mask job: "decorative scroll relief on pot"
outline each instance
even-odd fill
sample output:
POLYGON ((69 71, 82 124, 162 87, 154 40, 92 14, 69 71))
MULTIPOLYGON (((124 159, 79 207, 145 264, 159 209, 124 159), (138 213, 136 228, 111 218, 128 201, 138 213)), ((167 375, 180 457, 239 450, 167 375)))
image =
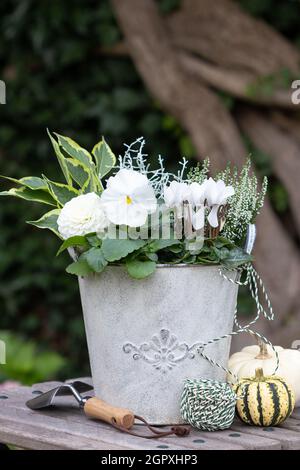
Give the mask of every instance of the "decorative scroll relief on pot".
POLYGON ((190 346, 187 343, 179 341, 176 335, 172 334, 168 329, 164 328, 159 331, 159 334, 154 334, 149 342, 145 342, 139 345, 136 345, 130 342, 123 345, 123 351, 128 354, 132 353, 132 358, 135 360, 142 360, 151 365, 156 369, 160 371, 164 374, 173 369, 179 363, 187 359, 191 360, 195 358, 195 354, 197 347, 202 346, 200 342, 195 343, 190 346))

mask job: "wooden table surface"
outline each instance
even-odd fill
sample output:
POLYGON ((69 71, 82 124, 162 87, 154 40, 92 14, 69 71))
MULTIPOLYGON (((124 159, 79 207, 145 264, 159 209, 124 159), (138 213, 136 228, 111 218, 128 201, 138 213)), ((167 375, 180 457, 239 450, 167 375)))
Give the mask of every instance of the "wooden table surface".
MULTIPOLYGON (((150 440, 131 436, 114 429, 110 425, 88 419, 78 407, 74 398, 68 397, 56 399, 57 406, 39 411, 32 411, 25 406, 25 402, 39 393, 49 390, 57 386, 59 382, 46 382, 29 387, 25 387, 0 392, 0 443, 11 444, 24 449, 48 449, 52 450, 65 449, 108 450, 130 450, 134 449, 153 450, 219 450, 223 449, 227 450, 260 449, 268 450, 287 449, 300 449, 300 408, 296 409, 292 417, 287 420, 279 427, 269 428, 251 427, 236 421, 231 429, 217 432, 202 432, 192 429, 189 436, 181 438, 173 436, 156 440, 150 440)), ((136 426, 138 432, 144 432, 143 426, 136 426)), ((91 379, 87 378, 77 379, 91 383, 91 379)))

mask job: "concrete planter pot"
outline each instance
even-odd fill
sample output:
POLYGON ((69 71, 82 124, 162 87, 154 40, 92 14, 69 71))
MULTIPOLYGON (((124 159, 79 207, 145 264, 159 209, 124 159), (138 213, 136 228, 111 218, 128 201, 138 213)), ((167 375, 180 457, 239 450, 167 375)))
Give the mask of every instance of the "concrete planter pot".
MULTIPOLYGON (((159 265, 155 274, 147 279, 138 281, 130 278, 122 266, 108 266, 103 273, 79 279, 80 288, 93 380, 96 394, 103 399, 115 405, 128 408, 155 424, 173 424, 182 422, 179 405, 184 379, 201 377, 225 380, 225 374, 218 367, 213 367, 195 351, 200 343, 232 331, 238 287, 220 276, 218 266, 159 265)), ((208 346, 205 351, 222 364, 227 365, 230 346, 230 339, 208 346)), ((232 280, 237 275, 233 271, 232 280)))

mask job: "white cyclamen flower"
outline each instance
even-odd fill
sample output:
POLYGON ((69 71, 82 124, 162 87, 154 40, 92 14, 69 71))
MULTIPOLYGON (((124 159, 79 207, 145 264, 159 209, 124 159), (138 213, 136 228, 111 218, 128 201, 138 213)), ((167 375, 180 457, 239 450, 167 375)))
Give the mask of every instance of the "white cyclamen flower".
POLYGON ((193 182, 190 186, 190 200, 191 204, 195 207, 195 211, 192 216, 192 223, 195 230, 199 230, 203 228, 205 224, 205 204, 204 206, 206 196, 205 193, 205 182, 201 184, 197 183, 198 182, 193 182))
POLYGON ((93 192, 75 197, 65 204, 61 211, 57 221, 59 234, 65 239, 75 236, 83 235, 94 232, 99 233, 108 226, 108 222, 101 199, 98 195, 93 192))
POLYGON ((153 189, 147 177, 139 172, 128 169, 122 169, 117 172, 115 176, 110 177, 107 182, 107 187, 103 192, 101 196, 102 203, 104 204, 106 213, 109 221, 117 225, 126 225, 130 227, 139 227, 145 224, 148 214, 155 213, 157 206, 157 200, 153 189))
POLYGON ((205 188, 205 195, 206 205, 211 208, 210 212, 208 216, 208 220, 209 224, 213 227, 217 227, 219 223, 218 218, 218 211, 220 206, 226 204, 228 198, 232 196, 235 192, 233 186, 226 186, 223 180, 214 181, 212 178, 210 178, 204 182, 205 188))
POLYGON ((188 184, 182 182, 172 181, 169 186, 165 185, 164 190, 164 199, 165 203, 168 208, 177 208, 181 207, 182 203, 190 200, 190 188, 188 184))

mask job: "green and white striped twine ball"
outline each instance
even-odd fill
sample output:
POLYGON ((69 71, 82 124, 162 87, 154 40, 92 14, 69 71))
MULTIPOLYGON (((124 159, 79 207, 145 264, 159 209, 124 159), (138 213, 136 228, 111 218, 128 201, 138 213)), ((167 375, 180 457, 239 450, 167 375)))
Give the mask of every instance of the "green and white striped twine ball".
POLYGON ((188 379, 185 381, 181 401, 181 414, 184 420, 194 427, 206 431, 215 431, 229 428, 234 420, 236 401, 237 397, 229 384, 215 380, 205 379, 188 379))

